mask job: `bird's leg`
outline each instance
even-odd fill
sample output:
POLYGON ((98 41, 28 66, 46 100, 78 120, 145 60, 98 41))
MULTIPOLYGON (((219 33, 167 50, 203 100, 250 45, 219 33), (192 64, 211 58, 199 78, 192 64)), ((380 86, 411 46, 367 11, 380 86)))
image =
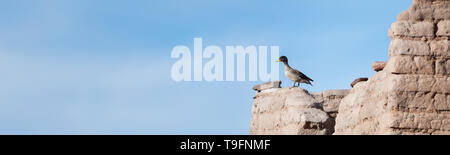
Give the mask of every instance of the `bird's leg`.
POLYGON ((295 81, 294 84, 292 88, 294 88, 296 83, 295 81))
POLYGON ((297 87, 301 86, 300 85, 300 82, 298 82, 298 86, 297 87))

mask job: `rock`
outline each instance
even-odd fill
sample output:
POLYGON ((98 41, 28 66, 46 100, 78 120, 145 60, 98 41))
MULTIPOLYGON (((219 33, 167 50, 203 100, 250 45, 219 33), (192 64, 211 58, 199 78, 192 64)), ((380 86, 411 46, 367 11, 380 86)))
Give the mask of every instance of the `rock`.
POLYGON ((254 103, 252 109, 252 116, 250 128, 250 135, 272 135, 276 134, 293 135, 328 135, 334 133, 334 119, 330 118, 327 113, 323 110, 323 106, 306 90, 298 88, 281 88, 277 89, 273 89, 270 91, 264 91, 258 92, 254 98, 254 103))
POLYGON ((391 42, 389 49, 389 60, 385 63, 374 64, 373 68, 377 71, 371 78, 358 78, 351 85, 353 89, 349 90, 331 90, 318 93, 310 93, 303 89, 295 88, 263 87, 269 89, 257 93, 254 99, 250 129, 250 134, 306 134, 321 135, 325 134, 346 135, 372 135, 376 134, 383 135, 450 135, 450 43, 449 39, 450 25, 450 0, 413 0, 411 7, 398 15, 398 21, 393 24, 389 31, 391 42))
POLYGON ((254 86, 253 89, 253 90, 257 91, 261 91, 273 88, 281 88, 281 84, 282 82, 278 80, 279 81, 273 81, 258 85, 254 86))
POLYGON ((435 40, 430 42, 430 45, 431 53, 433 53, 428 55, 433 55, 435 56, 444 58, 449 59, 450 57, 450 52, 448 52, 450 48, 450 40, 435 40))
POLYGON ((336 118, 341 100, 349 93, 349 90, 343 89, 339 89, 341 90, 327 90, 322 92, 323 101, 322 103, 324 111, 328 113, 332 118, 336 118))
POLYGON ((345 97, 349 92, 349 90, 347 89, 337 89, 333 90, 326 90, 322 92, 323 97, 326 98, 330 98, 345 97))
MULTIPOLYGON (((335 123, 335 118, 337 117, 339 106, 342 98, 344 98, 349 92, 349 90, 346 90, 343 89, 339 90, 328 90, 318 93, 314 93, 312 94, 316 100, 320 102, 320 103, 323 107, 324 110, 328 115, 331 119, 331 123, 333 124, 333 127, 335 123)), ((333 129, 334 132, 334 127, 333 129)))
POLYGON ((312 108, 302 109, 298 109, 288 108, 281 116, 281 125, 278 130, 279 134, 286 135, 329 135, 333 133, 333 129, 334 124, 327 114, 323 111, 318 109, 312 108))
POLYGON ((429 56, 410 56, 404 55, 406 56, 392 56, 386 66, 386 70, 394 74, 423 74, 434 75, 435 73, 435 66, 436 60, 433 58, 429 56))
POLYGON ((372 65, 372 69, 373 67, 374 71, 378 72, 384 69, 385 65, 386 67, 386 62, 380 61, 375 61, 372 65))
POLYGON ((393 39, 390 44, 389 51, 389 55, 392 56, 399 56, 406 55, 421 56, 430 55, 431 53, 430 48, 426 42, 421 41, 407 40, 397 39, 393 39))
POLYGON ((441 36, 448 37, 450 36, 450 20, 447 20, 439 22, 437 26, 438 26, 437 36, 441 36))
POLYGON ((313 108, 320 109, 324 108, 322 106, 314 97, 307 93, 294 93, 296 94, 290 94, 286 99, 285 104, 287 107, 300 108, 298 109, 313 108))
POLYGON ((447 0, 414 0, 412 6, 407 10, 399 14, 398 19, 398 21, 415 21, 434 20, 446 20, 450 19, 450 9, 448 9, 449 4, 447 0))
POLYGON ((374 76, 372 77, 370 82, 366 82, 359 84, 351 90, 347 96, 342 99, 340 104, 339 111, 336 119, 335 132, 334 134, 338 135, 341 134, 345 135, 354 134, 380 134, 387 133, 384 129, 384 127, 380 127, 380 125, 384 125, 388 122, 383 118, 389 117, 388 113, 385 113, 386 109, 387 97, 388 93, 386 87, 388 87, 387 85, 383 85, 383 81, 387 80, 387 71, 382 71, 380 72, 376 72, 374 76))
POLYGON ((389 59, 384 69, 374 74, 369 81, 360 84, 352 89, 348 95, 341 100, 336 120, 335 135, 346 134, 368 134, 419 135, 450 134, 450 65, 449 61, 450 55, 450 46, 448 38, 450 30, 450 0, 414 0, 412 5, 409 9, 398 16, 399 21, 393 24, 389 32, 392 41, 389 50, 389 59))
POLYGON ((367 77, 363 77, 361 78, 355 79, 351 84, 352 89, 357 83, 361 82, 368 81, 368 78, 367 77))
POLYGON ((425 22, 407 21, 400 21, 393 23, 389 31, 389 36, 394 37, 434 37, 434 25, 432 22, 428 22, 424 21, 425 22))

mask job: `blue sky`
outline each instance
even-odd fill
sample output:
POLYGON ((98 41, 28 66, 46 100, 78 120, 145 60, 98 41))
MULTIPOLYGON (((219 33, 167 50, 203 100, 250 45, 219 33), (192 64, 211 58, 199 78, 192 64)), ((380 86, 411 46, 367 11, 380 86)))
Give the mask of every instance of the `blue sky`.
MULTIPOLYGON (((390 40, 387 35, 387 31, 399 13, 410 6, 412 0, 382 0, 372 1, 350 0, 287 0, 277 1, 223 0, 219 1, 201 0, 136 0, 132 1, 114 0, 0 0, 0 134, 248 134, 251 114, 252 98, 255 93, 251 88, 260 82, 173 82, 170 76, 170 68, 177 60, 170 58, 171 49, 177 45, 185 45, 193 49, 193 37, 202 37, 204 46, 215 45, 222 47, 229 45, 280 45, 280 54, 288 56, 293 67, 297 68, 315 80, 314 87, 301 85, 310 91, 317 92, 329 89, 348 89, 352 80, 363 76, 370 77, 373 73, 370 66, 373 61, 388 59, 388 48, 390 40)), ((280 73, 283 86, 293 85, 280 73)), ((280 64, 280 71, 284 70, 280 64)))

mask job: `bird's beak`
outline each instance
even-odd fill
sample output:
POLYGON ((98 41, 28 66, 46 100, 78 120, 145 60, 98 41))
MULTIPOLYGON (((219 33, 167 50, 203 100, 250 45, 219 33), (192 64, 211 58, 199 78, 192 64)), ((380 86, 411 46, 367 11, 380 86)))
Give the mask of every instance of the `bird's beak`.
POLYGON ((282 62, 279 60, 275 61, 278 62, 282 62))

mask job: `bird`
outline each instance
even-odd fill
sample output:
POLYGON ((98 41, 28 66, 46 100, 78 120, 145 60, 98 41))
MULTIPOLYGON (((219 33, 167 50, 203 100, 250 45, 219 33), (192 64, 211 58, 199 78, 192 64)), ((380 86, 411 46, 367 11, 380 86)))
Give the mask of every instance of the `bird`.
POLYGON ((299 87, 301 82, 302 83, 308 84, 312 86, 311 82, 313 82, 313 80, 301 72, 289 66, 287 57, 285 56, 281 56, 277 62, 283 62, 285 67, 285 74, 288 79, 293 81, 294 83, 293 87, 295 87, 295 84, 298 83, 298 87, 299 87))

